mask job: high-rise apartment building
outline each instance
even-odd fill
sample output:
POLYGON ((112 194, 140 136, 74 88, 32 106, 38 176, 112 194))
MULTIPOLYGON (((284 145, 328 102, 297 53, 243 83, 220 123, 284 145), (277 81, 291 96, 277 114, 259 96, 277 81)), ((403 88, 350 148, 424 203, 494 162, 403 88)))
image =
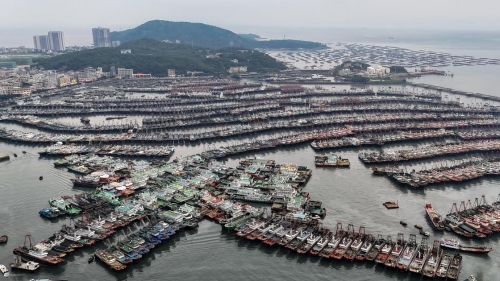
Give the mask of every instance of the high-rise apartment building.
POLYGON ((110 28, 105 28, 100 27, 96 28, 92 29, 93 38, 94 48, 107 47, 111 47, 110 32, 110 28))
POLYGON ((33 36, 34 45, 34 49, 37 50, 49 50, 49 40, 47 35, 40 35, 36 36, 33 36))
POLYGON ((48 34, 49 49, 53 51, 63 51, 65 50, 64 41, 64 37, 63 32, 59 31, 49 31, 48 34))

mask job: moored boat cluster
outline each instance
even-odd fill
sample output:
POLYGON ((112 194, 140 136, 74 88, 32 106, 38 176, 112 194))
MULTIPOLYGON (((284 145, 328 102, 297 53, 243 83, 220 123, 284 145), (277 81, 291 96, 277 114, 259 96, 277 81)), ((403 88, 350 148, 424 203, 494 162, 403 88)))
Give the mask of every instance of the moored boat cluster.
POLYGON ((481 140, 481 141, 453 143, 454 144, 435 145, 415 148, 413 149, 396 151, 392 152, 369 152, 371 153, 361 152, 358 156, 361 161, 365 163, 378 163, 395 162, 413 160, 429 158, 439 156, 458 154, 462 153, 481 152, 488 152, 500 150, 500 140, 481 140))
POLYGON ((444 183, 462 182, 480 178, 484 176, 495 176, 500 175, 500 161, 495 158, 491 159, 477 158, 473 158, 457 165, 438 167, 429 170, 413 171, 409 173, 397 168, 383 168, 373 167, 372 169, 375 174, 382 174, 399 183, 400 184, 414 188, 422 188, 429 185, 444 183))
POLYGON ((53 220, 60 215, 71 215, 70 224, 64 226, 44 244, 44 249, 31 244, 31 239, 21 246, 15 249, 15 253, 29 259, 48 264, 57 264, 63 262, 63 257, 75 248, 92 245, 113 235, 119 227, 123 227, 135 221, 146 219, 155 223, 133 234, 128 234, 127 239, 109 249, 95 252, 95 256, 114 270, 123 270, 131 260, 137 259, 180 229, 197 227, 199 220, 204 216, 212 218, 219 222, 230 225, 247 218, 260 218, 263 210, 240 202, 246 201, 272 204, 273 210, 283 216, 292 217, 296 214, 310 221, 327 215, 320 202, 309 200, 308 193, 301 191, 300 184, 306 183, 311 174, 310 170, 292 163, 278 164, 271 160, 257 159, 249 159, 241 162, 237 168, 230 168, 219 162, 196 156, 178 158, 173 162, 122 161, 108 157, 70 155, 61 161, 57 161, 56 165, 79 165, 81 172, 92 171, 101 175, 96 190, 49 200, 51 207, 40 211, 40 215, 53 220), (124 190, 134 190, 124 194, 124 190))

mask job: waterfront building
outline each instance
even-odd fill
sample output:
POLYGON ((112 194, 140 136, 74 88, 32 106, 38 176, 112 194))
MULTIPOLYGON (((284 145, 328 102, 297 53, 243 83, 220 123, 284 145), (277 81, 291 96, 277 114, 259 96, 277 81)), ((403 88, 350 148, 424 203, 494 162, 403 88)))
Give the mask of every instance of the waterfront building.
POLYGON ((230 67, 229 72, 230 73, 238 73, 247 72, 247 67, 245 66, 239 66, 235 67, 230 67))
POLYGON ((167 77, 174 77, 176 76, 175 71, 175 69, 168 69, 167 72, 167 77))
POLYGON ((115 77, 117 75, 116 68, 113 66, 110 67, 110 71, 109 74, 110 72, 110 77, 115 77))
POLYGON ((118 68, 117 71, 117 76, 121 78, 133 78, 133 69, 118 68))
POLYGON ((47 35, 36 35, 38 36, 33 36, 34 45, 34 49, 39 51, 48 50, 49 50, 49 39, 47 35))
POLYGON ((59 31, 49 31, 48 34, 49 49, 53 51, 63 51, 65 50, 64 41, 64 37, 63 32, 59 31))
POLYGON ((107 28, 97 27, 99 28, 92 28, 93 40, 94 48, 106 47, 110 47, 112 46, 110 38, 110 30, 111 29, 107 28))
POLYGON ((63 87, 71 84, 71 77, 68 75, 63 74, 59 74, 58 76, 57 74, 57 83, 59 87, 63 87))

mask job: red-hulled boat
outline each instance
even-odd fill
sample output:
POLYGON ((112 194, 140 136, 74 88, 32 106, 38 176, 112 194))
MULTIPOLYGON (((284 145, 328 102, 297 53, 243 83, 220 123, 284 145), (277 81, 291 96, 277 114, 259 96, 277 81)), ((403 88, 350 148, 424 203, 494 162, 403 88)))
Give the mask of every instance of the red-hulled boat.
POLYGON ((425 208, 427 215, 427 217, 432 227, 437 230, 444 230, 444 224, 442 220, 442 217, 439 215, 431 204, 427 204, 426 203, 425 208))

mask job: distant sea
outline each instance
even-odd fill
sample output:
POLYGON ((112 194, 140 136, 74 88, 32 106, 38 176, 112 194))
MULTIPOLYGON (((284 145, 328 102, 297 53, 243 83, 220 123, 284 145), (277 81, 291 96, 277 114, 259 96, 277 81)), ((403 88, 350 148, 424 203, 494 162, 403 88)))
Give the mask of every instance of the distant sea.
MULTIPOLYGON (((310 28, 251 28, 240 31, 252 32, 264 38, 277 39, 297 39, 315 41, 325 43, 357 43, 371 45, 400 47, 412 50, 419 50, 448 53, 454 55, 467 55, 482 58, 500 58, 500 31, 495 32, 489 31, 449 31, 372 29, 310 28)), ((499 96, 498 78, 500 74, 500 65, 479 65, 475 66, 452 66, 441 69, 453 73, 455 77, 445 76, 427 76, 411 80, 415 82, 431 84, 461 90, 499 96)))

